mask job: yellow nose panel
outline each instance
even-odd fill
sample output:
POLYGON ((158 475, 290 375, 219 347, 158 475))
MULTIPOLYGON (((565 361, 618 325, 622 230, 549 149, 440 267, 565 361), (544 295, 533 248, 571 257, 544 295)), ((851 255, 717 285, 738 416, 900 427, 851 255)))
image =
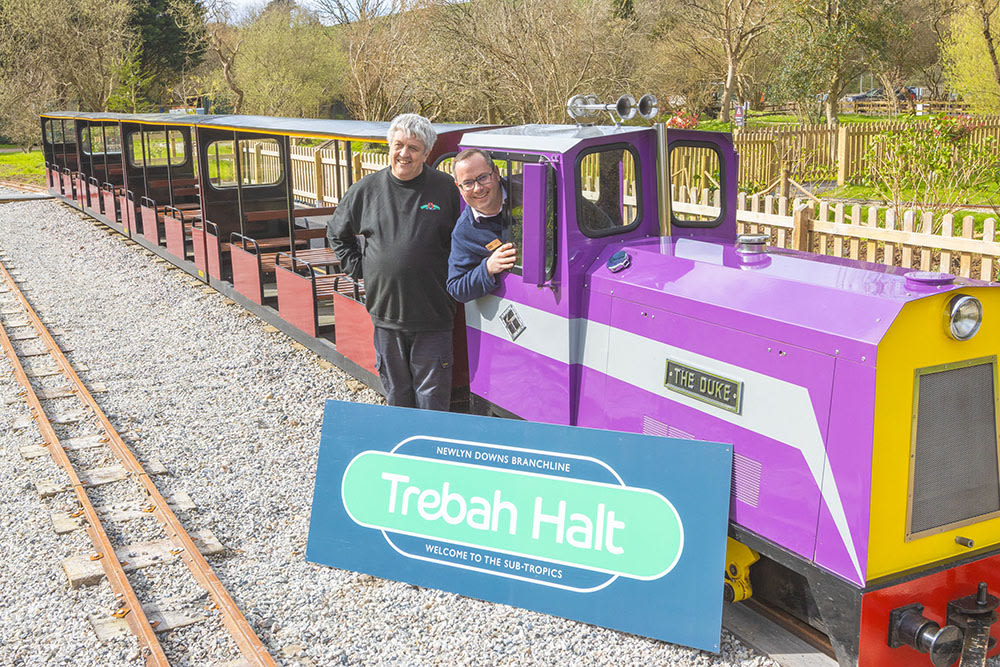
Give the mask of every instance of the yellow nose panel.
MULTIPOLYGON (((919 378, 925 374, 975 366, 984 386, 964 389, 980 395, 988 408, 990 391, 993 398, 992 415, 978 413, 972 416, 983 427, 992 418, 992 434, 996 435, 998 406, 997 359, 1000 354, 1000 288, 975 287, 930 296, 907 303, 878 346, 868 566, 868 580, 970 553, 975 550, 1000 543, 1000 512, 986 512, 930 527, 914 515, 914 484, 915 452, 919 378), (956 341, 948 334, 945 314, 949 302, 957 293, 975 296, 982 303, 984 315, 980 331, 969 341, 956 341), (993 386, 988 386, 991 371, 993 386)), ((940 455, 963 455, 963 420, 948 421, 947 428, 955 430, 954 440, 948 439, 948 452, 940 455)), ((985 475, 1000 474, 995 457, 985 475)), ((969 465, 985 465, 986 461, 969 465)), ((949 500, 954 504, 958 495, 949 500)))

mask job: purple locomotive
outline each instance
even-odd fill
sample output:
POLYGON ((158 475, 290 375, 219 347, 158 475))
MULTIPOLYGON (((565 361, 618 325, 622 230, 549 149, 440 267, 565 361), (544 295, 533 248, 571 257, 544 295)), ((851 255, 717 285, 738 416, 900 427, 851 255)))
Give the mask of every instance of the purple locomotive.
POLYGON ((997 431, 1000 288, 979 282, 764 246, 765 237, 737 236, 736 206, 737 157, 729 134, 617 126, 529 125, 467 133, 460 145, 484 149, 509 173, 512 231, 521 262, 495 292, 465 305, 471 393, 480 408, 537 421, 728 442, 735 444, 726 591, 732 601, 756 595, 826 632, 841 665, 945 665, 993 652, 1000 625, 993 626, 1000 587, 1000 469, 997 431), (711 205, 666 204, 668 186, 710 182, 721 193, 711 205))

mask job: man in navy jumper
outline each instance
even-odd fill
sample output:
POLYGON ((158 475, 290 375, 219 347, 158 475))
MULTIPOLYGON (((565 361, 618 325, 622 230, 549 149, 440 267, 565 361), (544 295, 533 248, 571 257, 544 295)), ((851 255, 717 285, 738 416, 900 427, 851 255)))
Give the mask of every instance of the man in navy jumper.
POLYGON ((366 176, 349 188, 329 223, 328 238, 346 274, 365 280, 366 306, 373 322, 376 363, 389 405, 441 410, 449 410, 453 359, 452 334, 455 305, 445 290, 451 233, 459 213, 459 198, 449 176, 424 164, 437 136, 429 120, 415 114, 403 114, 392 121, 388 133, 390 167, 366 176), (365 240, 362 246, 358 241, 359 234, 365 240))
POLYGON ((456 185, 467 205, 456 223, 451 242, 447 282, 448 293, 459 302, 468 302, 492 292, 499 286, 498 276, 516 265, 517 252, 510 240, 510 231, 504 209, 506 194, 499 172, 488 153, 479 149, 465 149, 454 158, 453 165, 456 185))

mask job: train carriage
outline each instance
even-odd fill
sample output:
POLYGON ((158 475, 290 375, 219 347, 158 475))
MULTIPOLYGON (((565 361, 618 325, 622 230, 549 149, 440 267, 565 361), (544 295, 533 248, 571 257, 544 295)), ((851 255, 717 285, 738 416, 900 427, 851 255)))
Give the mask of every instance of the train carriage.
MULTIPOLYGON (((730 135, 644 127, 577 124, 501 128, 441 127, 437 159, 465 146, 488 150, 505 176, 510 200, 510 229, 520 260, 495 293, 466 304, 459 326, 468 354, 468 384, 474 411, 533 420, 734 443, 734 463, 725 590, 734 603, 752 596, 785 610, 829 636, 840 665, 969 664, 997 651, 996 597, 1000 588, 1000 464, 998 367, 1000 290, 995 284, 771 247, 765 237, 736 234, 736 156, 730 135), (714 202, 689 203, 671 193, 711 182, 721 195, 714 202)), ((315 136, 343 142, 383 140, 387 124, 231 116, 176 121, 191 127, 199 209, 197 221, 171 203, 185 247, 168 253, 143 232, 141 241, 375 387, 379 385, 370 362, 370 329, 358 287, 309 257, 323 242, 310 234, 309 214, 297 216, 288 137, 315 136), (252 150, 247 142, 261 142, 277 156, 278 172, 245 174, 252 150), (316 305, 327 299, 354 308, 335 312, 333 336, 326 333, 316 305)), ((43 117, 50 188, 71 200, 73 190, 56 175, 88 168, 83 153, 66 141, 65 124, 113 120, 51 113, 43 117)), ((126 157, 133 122, 144 132, 165 131, 162 118, 119 118, 126 157)), ((359 176, 346 172, 344 187, 359 176)))

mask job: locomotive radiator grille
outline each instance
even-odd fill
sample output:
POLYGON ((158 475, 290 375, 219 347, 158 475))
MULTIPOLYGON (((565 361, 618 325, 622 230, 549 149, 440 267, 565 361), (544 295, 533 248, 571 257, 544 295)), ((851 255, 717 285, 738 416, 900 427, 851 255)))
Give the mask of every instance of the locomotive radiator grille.
POLYGON ((997 364, 996 357, 916 370, 914 397, 914 425, 911 454, 911 469, 907 540, 979 521, 1000 513, 1000 465, 998 461, 997 382, 997 364))

